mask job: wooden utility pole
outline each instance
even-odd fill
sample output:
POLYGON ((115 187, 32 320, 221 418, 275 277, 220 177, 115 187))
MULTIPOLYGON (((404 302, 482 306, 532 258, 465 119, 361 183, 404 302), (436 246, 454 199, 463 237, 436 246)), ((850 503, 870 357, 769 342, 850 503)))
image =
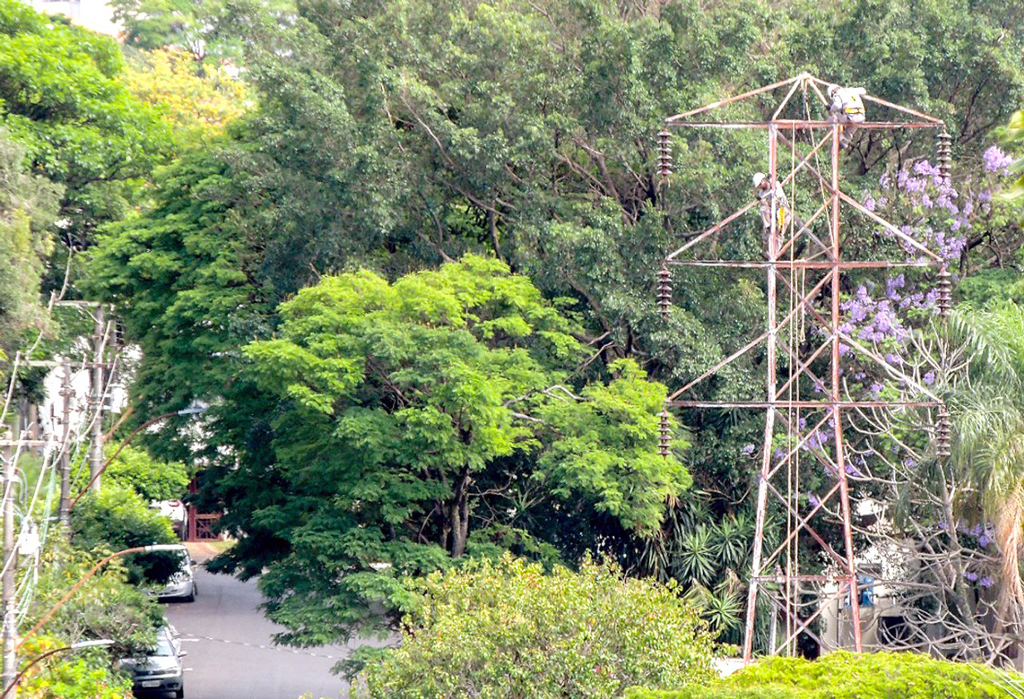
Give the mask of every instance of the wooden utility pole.
POLYGON ((65 357, 63 363, 62 387, 60 393, 63 401, 62 416, 62 437, 59 455, 60 459, 60 488, 59 521, 65 524, 69 523, 70 511, 70 428, 71 400, 74 393, 72 386, 70 358, 65 357))
POLYGON ((100 471, 104 462, 103 453, 103 433, 102 426, 103 406, 104 360, 106 341, 106 325, 103 305, 97 304, 95 309, 94 324, 94 354, 92 372, 91 400, 93 412, 92 434, 89 458, 91 483, 90 490, 98 491, 100 487, 100 471))

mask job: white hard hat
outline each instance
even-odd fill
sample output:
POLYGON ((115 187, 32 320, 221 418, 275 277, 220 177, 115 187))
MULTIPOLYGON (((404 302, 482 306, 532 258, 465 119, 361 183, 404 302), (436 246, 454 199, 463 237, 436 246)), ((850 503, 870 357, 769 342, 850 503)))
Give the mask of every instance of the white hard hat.
POLYGON ((758 172, 753 175, 752 182, 754 188, 759 187, 762 182, 766 179, 766 174, 758 172))
POLYGON ((836 84, 830 84, 827 89, 827 93, 830 97, 831 96, 837 91, 841 88, 836 84))

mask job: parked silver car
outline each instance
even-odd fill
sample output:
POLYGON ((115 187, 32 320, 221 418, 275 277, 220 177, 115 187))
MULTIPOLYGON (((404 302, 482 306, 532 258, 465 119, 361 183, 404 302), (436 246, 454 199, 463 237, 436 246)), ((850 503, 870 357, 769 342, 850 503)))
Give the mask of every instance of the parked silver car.
POLYGON ((156 646, 146 656, 121 659, 116 666, 131 675, 133 695, 138 699, 146 697, 172 697, 179 699, 184 698, 183 669, 180 658, 187 654, 180 649, 180 644, 171 627, 163 626, 158 629, 156 646))
POLYGON ((180 558, 180 566, 171 576, 164 587, 156 592, 157 597, 162 600, 177 600, 191 602, 195 600, 197 593, 197 587, 194 575, 194 571, 197 564, 192 560, 186 547, 182 544, 176 553, 180 558))

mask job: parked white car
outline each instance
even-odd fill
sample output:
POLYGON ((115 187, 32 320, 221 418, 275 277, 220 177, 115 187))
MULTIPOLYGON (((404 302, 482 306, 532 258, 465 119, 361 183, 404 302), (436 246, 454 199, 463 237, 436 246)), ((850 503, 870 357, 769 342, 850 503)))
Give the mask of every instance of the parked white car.
POLYGON ((186 505, 180 500, 166 500, 162 501, 151 501, 150 508, 158 510, 163 516, 167 517, 178 536, 183 539, 186 537, 188 523, 187 520, 188 515, 186 505))

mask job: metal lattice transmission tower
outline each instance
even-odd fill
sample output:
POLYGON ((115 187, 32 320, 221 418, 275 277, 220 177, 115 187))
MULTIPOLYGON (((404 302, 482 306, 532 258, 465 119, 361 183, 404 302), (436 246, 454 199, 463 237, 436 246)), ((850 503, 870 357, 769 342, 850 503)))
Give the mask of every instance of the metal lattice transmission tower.
MULTIPOLYGON (((772 653, 792 652, 802 633, 820 642, 814 631, 815 621, 829 604, 849 615, 849 645, 862 651, 862 624, 851 506, 850 447, 847 435, 862 412, 915 409, 938 416, 938 455, 948 455, 948 421, 941 399, 919 381, 885 359, 872 344, 854 337, 844 322, 842 291, 850 276, 908 267, 933 268, 939 289, 939 313, 947 314, 950 306, 949 274, 941 257, 844 191, 842 164, 843 125, 830 121, 825 81, 803 74, 669 118, 659 136, 659 173, 666 178, 672 173, 671 129, 742 129, 764 133, 767 152, 763 167, 773 190, 777 183, 786 192, 790 214, 780 221, 777 199, 770 197, 770 221, 759 260, 721 259, 716 241, 731 224, 749 227, 761 204, 756 198, 667 256, 658 275, 658 306, 665 318, 672 312, 672 276, 692 267, 714 268, 727 275, 763 272, 767 303, 765 331, 669 396, 666 409, 756 410, 764 413, 764 428, 757 485, 755 534, 745 623, 744 658, 750 661, 758 619, 770 618, 769 646, 772 653), (744 401, 701 400, 700 385, 754 350, 763 353, 766 371, 763 398, 744 401), (906 388, 912 399, 890 399, 851 390, 843 368, 855 360, 906 388), (776 94, 785 94, 769 118, 762 121, 710 121, 707 113, 754 98, 762 115, 766 101, 776 94), (854 234, 887 240, 889 259, 851 259, 847 243, 854 234), (801 469, 815 469, 828 476, 823 494, 809 499, 800 492, 801 469), (812 547, 826 561, 821 574, 800 571, 800 545, 812 547), (781 512, 786 525, 770 524, 769 512, 781 512), (757 615, 759 604, 768 614, 757 615)), ((864 93, 869 118, 889 114, 889 120, 869 120, 856 125, 862 136, 876 131, 939 130, 939 161, 943 178, 949 175, 949 141, 941 120, 864 93)))

